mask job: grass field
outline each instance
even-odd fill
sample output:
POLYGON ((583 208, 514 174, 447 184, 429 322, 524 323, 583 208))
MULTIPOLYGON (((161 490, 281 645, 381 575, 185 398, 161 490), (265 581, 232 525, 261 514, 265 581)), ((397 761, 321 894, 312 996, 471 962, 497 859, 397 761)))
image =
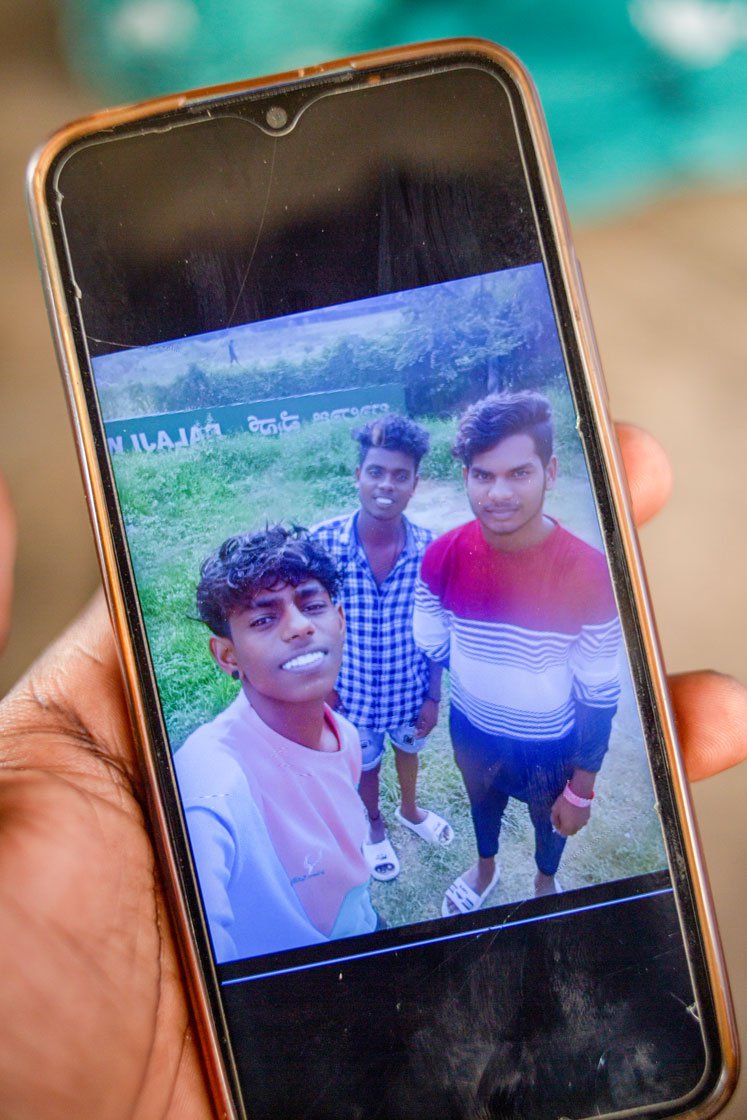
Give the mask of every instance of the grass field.
MULTIPOLYGON (((192 730, 221 711, 234 697, 237 685, 217 669, 208 651, 208 631, 195 617, 194 593, 202 560, 230 534, 282 520, 308 525, 356 507, 354 476, 356 446, 350 438, 351 423, 310 425, 276 439, 243 433, 169 451, 115 456, 116 479, 167 728, 175 750, 192 730)), ((567 848, 560 875, 566 888, 632 875, 663 866, 664 860, 632 692, 627 686, 615 724, 609 755, 601 775, 592 822, 567 848)), ((391 836, 400 853, 404 870, 397 882, 374 885, 374 901, 387 922, 395 925, 437 916, 445 886, 474 860, 474 841, 465 793, 452 759, 444 703, 440 721, 422 757, 421 802, 448 817, 457 836, 448 850, 433 850, 392 820, 397 788, 390 757, 383 768, 383 806, 392 821, 391 836)), ((433 448, 421 467, 421 481, 407 514, 438 534, 470 518, 458 466, 449 454, 455 424, 444 421, 428 421, 433 448)), ((555 406, 560 477, 548 500, 547 510, 589 543, 599 544, 595 512, 571 415, 561 400, 555 406)), ((497 904, 531 895, 533 837, 524 806, 512 802, 506 815, 501 848, 502 880, 492 899, 497 904)))

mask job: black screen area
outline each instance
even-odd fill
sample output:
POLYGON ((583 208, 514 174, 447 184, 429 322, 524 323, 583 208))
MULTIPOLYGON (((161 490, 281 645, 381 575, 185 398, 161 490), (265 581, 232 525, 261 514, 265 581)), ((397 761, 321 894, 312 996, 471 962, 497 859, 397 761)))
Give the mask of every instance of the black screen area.
MULTIPOLYGON (((279 136, 259 126, 266 106, 283 104, 284 90, 200 105, 91 138, 63 155, 49 180, 49 200, 82 370, 94 359, 280 317, 532 266, 551 279, 557 275, 538 174, 520 117, 518 96, 486 70, 472 64, 376 84, 311 86, 300 113, 297 90, 291 90, 294 126, 279 136)), ((557 900, 537 899, 430 924, 380 930, 329 946, 220 965, 212 1007, 230 1028, 224 1054, 249 1116, 308 1120, 408 1120, 423 1117, 553 1120, 638 1110, 630 1115, 672 1115, 686 1100, 703 1100, 719 1081, 720 1055, 699 940, 686 941, 678 913, 693 916, 686 883, 673 884, 662 859, 654 872, 588 887, 557 900)), ((145 450, 168 456, 187 443, 195 416, 215 403, 196 394, 189 413, 181 404, 170 435, 160 407, 150 429, 129 413, 107 417, 130 427, 109 431, 111 459, 91 380, 86 386, 114 525, 122 512, 115 486, 145 450)), ((187 867, 190 853, 160 722, 153 716, 153 748, 164 762, 162 791, 187 867)), ((565 389, 570 411, 585 392, 572 380, 580 362, 566 328, 569 316, 562 295, 550 306, 573 391, 565 389)), ((205 962, 211 953, 196 879, 184 875, 205 962)), ((160 701, 145 652, 147 633, 133 635, 142 664, 144 697, 154 713, 160 701)), ((121 560, 123 594, 135 617, 138 589, 125 560, 121 560)), ((663 820, 674 818, 665 787, 656 791, 663 820)), ((253 433, 263 425, 253 397, 251 401, 253 433)), ((578 415, 569 415, 568 430, 577 440, 578 415)), ((226 350, 229 373, 237 357, 226 350)))
POLYGON ((150 343, 529 263, 541 257, 528 193, 505 92, 493 79, 477 70, 406 83, 377 87, 323 96, 308 106, 288 135, 270 136, 232 108, 226 116, 178 123, 169 128, 84 147, 69 157, 57 175, 59 209, 79 291, 83 326, 91 356, 150 343))
POLYGON ((688 1094, 703 1067, 703 1040, 692 1006, 687 968, 671 894, 490 933, 454 942, 439 942, 411 951, 297 972, 283 977, 225 986, 224 997, 241 1073, 256 1120, 280 1116, 319 1120, 363 1116, 378 1120, 401 1120, 438 1115, 455 1120, 491 1116, 497 1120, 596 1116, 655 1106, 688 1094), (266 1077, 271 1068, 283 1069, 280 1079, 266 1077))

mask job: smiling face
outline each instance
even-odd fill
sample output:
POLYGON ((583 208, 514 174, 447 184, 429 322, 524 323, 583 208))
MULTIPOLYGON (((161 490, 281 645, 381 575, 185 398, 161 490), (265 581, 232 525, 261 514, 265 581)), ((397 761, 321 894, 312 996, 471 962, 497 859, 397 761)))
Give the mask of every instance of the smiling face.
POLYGON ((370 447, 363 462, 356 470, 356 480, 362 510, 377 521, 392 521, 401 516, 414 492, 418 479, 414 458, 404 452, 375 447, 370 447))
POLYGON ((267 590, 260 588, 250 606, 231 613, 228 620, 230 637, 213 636, 210 643, 211 652, 222 669, 232 676, 237 672, 245 690, 258 710, 263 706, 263 700, 283 704, 306 703, 323 700, 334 687, 340 669, 344 631, 344 622, 341 608, 332 602, 328 593, 317 579, 309 579, 296 586, 282 584, 267 590))
POLYGON ((507 437, 491 448, 474 456, 469 467, 463 468, 467 494, 473 512, 480 522, 485 539, 493 547, 514 552, 540 542, 552 526, 543 515, 545 493, 554 485, 557 472, 557 462, 554 455, 545 467, 538 455, 532 437, 524 432, 507 437))

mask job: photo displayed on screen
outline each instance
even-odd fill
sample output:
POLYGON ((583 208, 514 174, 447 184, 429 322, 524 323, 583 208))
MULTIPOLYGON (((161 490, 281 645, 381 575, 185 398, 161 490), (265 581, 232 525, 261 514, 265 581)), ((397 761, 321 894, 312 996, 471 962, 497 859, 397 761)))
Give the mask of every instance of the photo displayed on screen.
POLYGON ((652 785, 591 489, 543 266, 534 264, 98 357, 94 371, 142 609, 209 930, 218 963, 313 946, 641 876, 667 867, 652 785))

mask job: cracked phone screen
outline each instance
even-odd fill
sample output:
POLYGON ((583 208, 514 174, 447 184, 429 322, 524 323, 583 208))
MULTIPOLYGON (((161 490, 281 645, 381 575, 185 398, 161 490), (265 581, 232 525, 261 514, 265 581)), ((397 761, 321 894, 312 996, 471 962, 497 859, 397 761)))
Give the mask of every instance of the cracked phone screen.
POLYGON ((217 970, 219 999, 246 1109, 254 1117, 569 1117, 674 1113, 711 1092, 719 1066, 716 1035, 666 769, 577 353, 533 153, 516 92, 483 68, 465 63, 371 85, 333 81, 312 90, 281 135, 262 125, 268 95, 234 97, 89 139, 68 152, 54 176, 54 205, 73 318, 115 519, 122 517, 122 582, 141 615, 154 678, 143 678, 167 731, 160 758, 175 828, 198 876, 188 897, 217 970), (293 720, 323 696, 334 701, 314 748, 293 720), (254 576, 257 549, 271 552, 267 531, 286 551, 254 576), (507 403, 534 416, 503 429, 507 403), (389 832, 376 838, 372 782, 389 832))

